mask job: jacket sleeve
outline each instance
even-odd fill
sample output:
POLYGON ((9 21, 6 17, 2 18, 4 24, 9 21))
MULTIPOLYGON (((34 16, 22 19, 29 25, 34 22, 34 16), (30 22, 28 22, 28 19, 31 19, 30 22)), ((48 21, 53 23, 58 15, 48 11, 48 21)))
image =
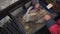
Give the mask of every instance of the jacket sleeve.
POLYGON ((54 24, 56 22, 52 19, 48 20, 46 23, 47 27, 48 27, 54 24))
POLYGON ((37 4, 38 2, 39 4, 39 0, 31 0, 33 5, 37 4))

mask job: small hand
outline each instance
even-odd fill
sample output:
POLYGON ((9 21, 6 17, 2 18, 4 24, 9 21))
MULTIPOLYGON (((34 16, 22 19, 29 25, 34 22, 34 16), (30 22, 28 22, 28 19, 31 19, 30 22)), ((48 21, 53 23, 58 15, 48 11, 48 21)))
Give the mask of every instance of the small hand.
POLYGON ((45 15, 44 19, 47 20, 51 19, 51 16, 49 15, 45 15))
POLYGON ((35 5, 35 9, 38 10, 40 10, 40 4, 39 3, 35 5))

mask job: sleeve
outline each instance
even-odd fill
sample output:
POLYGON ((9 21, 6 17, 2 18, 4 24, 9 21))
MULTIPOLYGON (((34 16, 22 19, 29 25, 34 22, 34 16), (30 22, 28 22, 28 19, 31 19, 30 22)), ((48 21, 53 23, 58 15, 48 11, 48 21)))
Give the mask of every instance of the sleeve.
POLYGON ((56 22, 52 19, 48 20, 46 23, 47 27, 48 27, 54 24, 56 22))
POLYGON ((39 4, 39 0, 31 0, 33 5, 37 4, 38 2, 39 4))

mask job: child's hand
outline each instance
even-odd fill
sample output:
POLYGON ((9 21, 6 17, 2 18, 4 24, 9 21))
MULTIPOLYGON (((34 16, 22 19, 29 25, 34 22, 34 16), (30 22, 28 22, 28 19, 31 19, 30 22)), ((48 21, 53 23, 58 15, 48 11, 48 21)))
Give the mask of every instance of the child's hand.
POLYGON ((47 20, 51 19, 51 16, 49 15, 45 15, 44 19, 47 20))
POLYGON ((40 10, 40 4, 39 3, 35 5, 35 9, 38 10, 40 10))

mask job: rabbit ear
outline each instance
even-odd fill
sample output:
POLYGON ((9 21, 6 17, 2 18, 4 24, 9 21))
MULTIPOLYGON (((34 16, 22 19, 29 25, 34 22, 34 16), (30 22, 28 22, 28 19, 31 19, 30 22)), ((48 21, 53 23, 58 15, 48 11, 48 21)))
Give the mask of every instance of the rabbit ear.
POLYGON ((32 5, 31 8, 30 6, 26 13, 27 14, 29 14, 33 7, 32 5))
POLYGON ((22 17, 24 18, 28 15, 30 11, 33 7, 31 5, 31 8, 30 6, 28 10, 27 8, 27 11, 25 15, 22 17))

